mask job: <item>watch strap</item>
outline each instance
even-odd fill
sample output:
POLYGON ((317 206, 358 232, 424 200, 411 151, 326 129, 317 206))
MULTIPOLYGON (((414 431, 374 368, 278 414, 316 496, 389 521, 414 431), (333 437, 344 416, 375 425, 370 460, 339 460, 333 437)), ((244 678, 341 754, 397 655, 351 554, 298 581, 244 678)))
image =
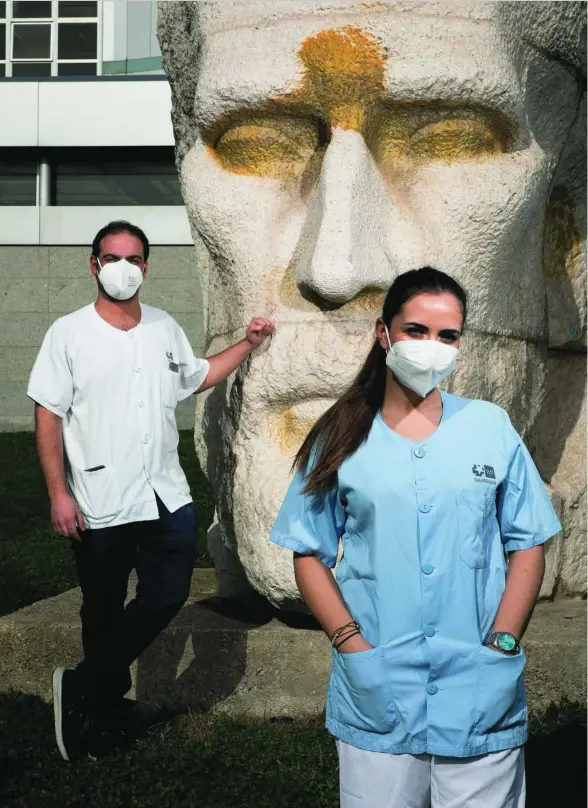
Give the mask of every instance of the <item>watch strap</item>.
POLYGON ((487 637, 485 643, 487 645, 491 645, 501 652, 507 655, 513 655, 519 652, 521 646, 520 643, 512 633, 508 632, 491 632, 487 637), (512 650, 505 650, 499 643, 499 638, 505 635, 510 638, 511 638, 514 643, 512 650))

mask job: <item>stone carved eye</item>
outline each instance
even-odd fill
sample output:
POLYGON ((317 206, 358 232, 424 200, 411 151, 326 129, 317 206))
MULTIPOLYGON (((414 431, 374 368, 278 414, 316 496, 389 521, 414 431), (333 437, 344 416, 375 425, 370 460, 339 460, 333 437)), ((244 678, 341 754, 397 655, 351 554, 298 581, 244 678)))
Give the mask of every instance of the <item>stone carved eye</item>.
POLYGON ((448 162, 491 154, 502 153, 506 150, 497 132, 480 120, 456 119, 444 120, 424 126, 411 136, 409 142, 409 155, 416 160, 438 160, 448 162))
POLYGON ((417 164, 432 162, 443 162, 448 163, 479 158, 486 158, 509 151, 513 142, 512 125, 501 113, 476 107, 463 108, 440 105, 404 104, 400 103, 379 111, 372 119, 368 136, 373 153, 378 161, 384 163, 396 160, 417 164))
POLYGON ((320 123, 311 118, 284 116, 256 116, 241 119, 232 122, 217 139, 213 149, 216 156, 226 170, 239 174, 278 178, 289 178, 304 171, 310 161, 323 147, 325 138, 323 128, 320 123))

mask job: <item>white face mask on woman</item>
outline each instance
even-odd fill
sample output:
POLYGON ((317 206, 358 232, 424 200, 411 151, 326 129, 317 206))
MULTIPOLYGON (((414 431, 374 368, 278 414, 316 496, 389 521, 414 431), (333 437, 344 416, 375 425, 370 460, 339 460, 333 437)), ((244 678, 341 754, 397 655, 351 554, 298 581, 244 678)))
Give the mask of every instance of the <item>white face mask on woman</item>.
POLYGON ((125 259, 118 260, 120 261, 105 263, 103 267, 97 257, 96 260, 100 270, 98 277, 99 281, 108 295, 117 300, 128 300, 137 292, 143 281, 143 272, 141 268, 132 264, 125 259))
POLYGON ((454 369, 459 352, 457 348, 432 339, 406 340, 401 340, 391 344, 389 333, 386 326, 386 331, 389 347, 386 359, 386 363, 398 381, 424 398, 439 384, 443 382, 451 373, 454 369))

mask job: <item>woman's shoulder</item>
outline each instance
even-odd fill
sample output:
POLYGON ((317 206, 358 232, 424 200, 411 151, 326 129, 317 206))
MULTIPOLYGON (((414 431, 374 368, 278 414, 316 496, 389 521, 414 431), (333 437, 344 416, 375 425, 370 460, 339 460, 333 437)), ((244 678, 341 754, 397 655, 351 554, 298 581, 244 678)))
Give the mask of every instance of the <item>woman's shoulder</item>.
POLYGON ((447 393, 443 391, 442 394, 445 417, 460 413, 468 417, 478 420, 482 419, 488 424, 492 423, 504 427, 511 427, 510 420, 507 412, 500 406, 492 402, 481 399, 472 399, 447 393))

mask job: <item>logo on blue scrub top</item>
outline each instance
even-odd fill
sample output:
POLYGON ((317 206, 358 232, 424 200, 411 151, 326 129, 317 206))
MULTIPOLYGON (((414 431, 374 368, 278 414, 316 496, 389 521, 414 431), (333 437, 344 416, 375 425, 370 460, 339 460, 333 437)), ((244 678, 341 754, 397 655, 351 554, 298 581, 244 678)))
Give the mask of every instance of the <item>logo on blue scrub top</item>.
POLYGON ((478 482, 496 485, 496 477, 494 468, 492 466, 481 464, 473 464, 472 470, 475 482, 478 482))

